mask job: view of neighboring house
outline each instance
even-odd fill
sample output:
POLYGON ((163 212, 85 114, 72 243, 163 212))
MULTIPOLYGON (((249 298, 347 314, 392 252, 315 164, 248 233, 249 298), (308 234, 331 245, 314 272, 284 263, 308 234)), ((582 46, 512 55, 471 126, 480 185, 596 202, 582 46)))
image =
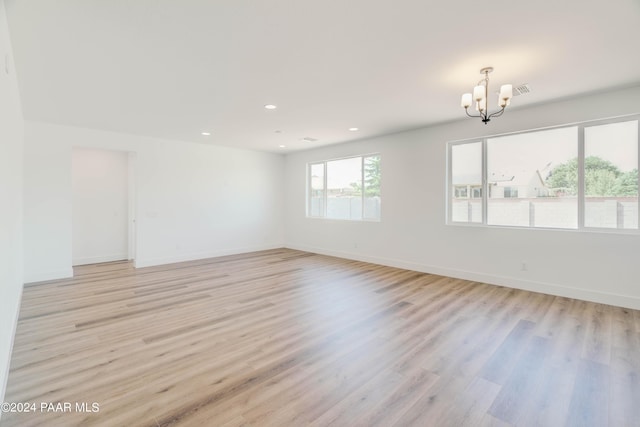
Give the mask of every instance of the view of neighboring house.
MULTIPOLYGON (((548 163, 545 167, 531 171, 521 170, 515 173, 490 173, 488 183, 489 197, 493 199, 508 198, 533 198, 554 196, 555 192, 547 185, 546 181, 549 176, 552 169, 552 163, 548 163)), ((453 178, 455 198, 460 199, 478 199, 482 197, 482 184, 477 182, 474 177, 461 175, 453 178)))

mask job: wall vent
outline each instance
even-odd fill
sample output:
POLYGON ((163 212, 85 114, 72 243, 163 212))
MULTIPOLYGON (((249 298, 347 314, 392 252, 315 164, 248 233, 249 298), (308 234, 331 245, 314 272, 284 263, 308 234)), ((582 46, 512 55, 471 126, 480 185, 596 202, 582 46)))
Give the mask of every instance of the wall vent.
POLYGON ((301 139, 303 140, 301 141, 310 142, 316 142, 319 140, 314 138, 309 137, 305 137, 301 139))
POLYGON ((528 84, 520 84, 522 85, 514 86, 513 89, 513 96, 517 96, 530 93, 532 91, 531 90, 528 84))

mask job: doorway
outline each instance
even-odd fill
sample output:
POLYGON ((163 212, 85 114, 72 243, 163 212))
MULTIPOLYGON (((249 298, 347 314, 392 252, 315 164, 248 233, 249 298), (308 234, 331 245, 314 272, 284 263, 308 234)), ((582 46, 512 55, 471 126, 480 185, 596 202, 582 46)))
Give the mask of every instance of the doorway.
POLYGON ((72 235, 72 262, 73 266, 135 259, 135 198, 133 181, 135 164, 135 153, 121 151, 74 147, 72 151, 72 235))

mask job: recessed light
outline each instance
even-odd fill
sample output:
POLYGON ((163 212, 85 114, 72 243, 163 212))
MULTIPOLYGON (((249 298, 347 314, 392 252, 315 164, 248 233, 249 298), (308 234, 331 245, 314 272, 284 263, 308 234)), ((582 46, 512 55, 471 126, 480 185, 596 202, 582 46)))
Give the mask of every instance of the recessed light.
POLYGON ((352 127, 347 130, 354 132, 359 130, 360 129, 356 127, 352 127))
POLYGON ((264 106, 264 108, 269 110, 273 110, 277 108, 277 106, 273 104, 268 104, 264 106))
POLYGON ((286 148, 286 145, 279 145, 279 148, 286 148))
POLYGON ((283 132, 280 130, 275 130, 274 133, 275 133, 279 134, 283 132))
POLYGON ((204 136, 209 136, 212 134, 209 132, 202 132, 201 134, 204 136))

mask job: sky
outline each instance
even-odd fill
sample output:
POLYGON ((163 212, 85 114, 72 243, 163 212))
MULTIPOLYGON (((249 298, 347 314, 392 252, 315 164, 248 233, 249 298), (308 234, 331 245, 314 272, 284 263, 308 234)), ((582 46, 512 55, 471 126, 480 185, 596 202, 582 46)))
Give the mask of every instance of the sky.
POLYGON ((361 163, 362 161, 361 157, 354 157, 345 159, 327 162, 327 188, 331 189, 340 188, 349 188, 352 183, 362 181, 361 163))
MULTIPOLYGON (((495 174, 509 176, 521 174, 529 175, 548 166, 552 168, 578 156, 578 127, 569 127, 510 135, 488 139, 488 176, 495 174)), ((638 120, 585 127, 585 156, 598 156, 615 164, 621 171, 625 172, 638 168, 638 120)), ((473 182, 481 182, 481 143, 455 145, 452 148, 453 157, 452 168, 453 176, 474 177, 473 182)))
POLYGON ((630 121, 590 127, 585 129, 585 156, 597 156, 610 161, 617 166, 621 171, 626 172, 634 169, 638 167, 638 121, 630 121))

